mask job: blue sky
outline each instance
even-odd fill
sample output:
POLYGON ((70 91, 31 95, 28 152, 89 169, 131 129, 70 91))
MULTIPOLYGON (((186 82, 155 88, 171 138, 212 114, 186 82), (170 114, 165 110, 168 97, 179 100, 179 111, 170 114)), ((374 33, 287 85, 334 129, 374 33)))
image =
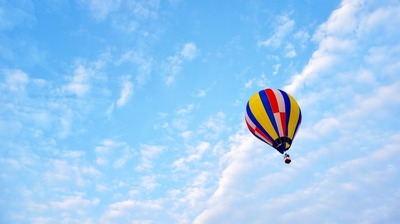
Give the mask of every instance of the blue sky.
POLYGON ((398 30, 400 18, 400 3, 394 0, 276 1, 228 1, 143 0, 9 1, 1 0, 0 5, 0 155, 0 223, 283 223, 398 223, 400 219, 400 165, 400 118, 400 34, 398 30), (244 111, 248 98, 254 93, 265 88, 281 88, 294 96, 302 109, 303 121, 290 152, 293 162, 289 165, 284 164, 281 154, 259 141, 245 128, 244 111))

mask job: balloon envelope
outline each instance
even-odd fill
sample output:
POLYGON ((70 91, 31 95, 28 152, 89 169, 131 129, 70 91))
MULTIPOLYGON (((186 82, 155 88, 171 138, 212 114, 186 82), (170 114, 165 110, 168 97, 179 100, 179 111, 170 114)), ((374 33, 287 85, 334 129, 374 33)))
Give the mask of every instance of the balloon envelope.
POLYGON ((283 90, 267 88, 256 93, 249 99, 246 109, 245 118, 246 123, 250 131, 258 138, 278 150, 282 154, 289 149, 300 125, 302 119, 300 107, 294 98, 283 90))

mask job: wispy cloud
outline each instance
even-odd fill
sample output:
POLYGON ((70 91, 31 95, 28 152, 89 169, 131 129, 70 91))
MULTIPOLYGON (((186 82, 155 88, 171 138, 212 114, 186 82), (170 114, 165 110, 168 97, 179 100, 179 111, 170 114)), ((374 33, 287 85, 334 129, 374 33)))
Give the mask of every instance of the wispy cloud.
POLYGON ((120 66, 121 64, 126 63, 132 64, 135 67, 132 69, 136 70, 136 83, 141 86, 146 84, 149 80, 151 78, 151 74, 153 65, 153 58, 145 55, 143 53, 134 51, 131 50, 126 52, 116 61, 116 65, 120 66))
POLYGON ((285 40, 286 36, 290 34, 289 33, 293 31, 295 23, 295 21, 290 18, 289 15, 285 14, 276 18, 277 21, 273 35, 266 39, 258 42, 259 47, 260 46, 277 48, 281 46, 283 40, 285 40))
POLYGON ((130 78, 129 76, 125 76, 122 81, 122 88, 120 94, 120 96, 117 101, 116 104, 118 107, 123 107, 128 101, 131 97, 133 93, 133 84, 130 80, 130 78))
POLYGON ((179 117, 180 116, 190 113, 195 107, 195 104, 191 104, 187 105, 187 106, 176 111, 176 113, 179 117))
POLYGON ((168 57, 165 63, 164 64, 163 69, 164 71, 167 75, 164 81, 166 85, 170 85, 175 82, 175 79, 182 69, 182 66, 185 61, 192 61, 197 55, 198 50, 196 44, 192 42, 189 42, 184 44, 182 48, 173 56, 168 57))
POLYGON ((194 98, 195 97, 201 98, 206 96, 208 90, 202 89, 200 89, 196 91, 193 93, 194 98))
POLYGON ((100 2, 96 0, 85 1, 80 0, 81 4, 89 9, 91 15, 96 21, 100 22, 111 21, 112 26, 117 30, 123 32, 130 33, 136 31, 141 25, 143 21, 149 20, 153 20, 158 18, 160 4, 158 0, 145 1, 141 0, 135 1, 108 0, 100 2))
POLYGON ((62 199, 63 200, 57 201, 53 201, 48 204, 53 208, 57 210, 76 210, 78 214, 79 213, 82 213, 86 207, 93 206, 97 205, 99 203, 99 199, 94 199, 90 200, 83 197, 85 195, 80 194, 76 194, 76 195, 67 196, 62 199))
POLYGON ((9 30, 14 28, 18 26, 32 26, 36 23, 36 19, 34 13, 35 9, 33 4, 30 2, 23 2, 25 3, 17 2, 11 2, 7 3, 2 3, 0 6, 0 11, 3 13, 0 13, 0 30, 9 30))
POLYGON ((125 166, 126 162, 132 158, 133 154, 135 154, 133 149, 125 142, 117 141, 110 139, 105 139, 100 142, 100 144, 95 148, 96 156, 96 164, 100 166, 110 166, 110 165, 114 168, 119 169, 125 166))
POLYGON ((86 1, 80 0, 81 4, 82 4, 88 7, 91 13, 92 17, 99 21, 105 20, 109 15, 111 13, 118 10, 120 8, 121 2, 120 0, 108 0, 102 1, 92 0, 86 1))
POLYGON ((220 135, 222 133, 226 131, 227 131, 228 127, 225 126, 225 117, 226 117, 225 113, 221 112, 219 112, 214 115, 210 116, 202 125, 201 123, 200 133, 204 133, 204 136, 207 138, 218 138, 220 135))
POLYGON ((73 74, 67 77, 70 82, 62 87, 62 91, 66 93, 75 95, 79 97, 82 97, 89 93, 91 89, 91 79, 95 78, 100 76, 102 67, 104 66, 104 63, 100 61, 91 62, 89 63, 78 61, 75 67, 73 74))
POLYGON ((187 157, 182 157, 174 161, 172 165, 175 169, 180 170, 187 170, 188 168, 187 166, 191 163, 197 162, 203 158, 204 153, 210 149, 210 143, 208 142, 200 142, 197 146, 193 147, 189 147, 188 152, 189 150, 189 155, 185 156, 187 157))
POLYGON ((189 42, 184 45, 180 53, 183 58, 190 61, 194 59, 197 55, 198 50, 197 49, 196 45, 192 42, 189 42))
POLYGON ((140 172, 143 171, 143 172, 152 170, 153 166, 153 160, 157 158, 159 154, 163 152, 165 149, 165 147, 164 146, 156 145, 142 145, 141 148, 140 152, 141 156, 141 161, 139 165, 137 165, 135 169, 140 172))
POLYGON ((159 201, 153 200, 145 201, 141 201, 130 199, 126 200, 119 201, 109 205, 103 217, 101 218, 102 222, 108 223, 121 221, 126 220, 138 220, 138 223, 147 223, 151 221, 146 221, 146 217, 143 212, 150 213, 148 212, 152 211, 156 213, 162 209, 162 205, 159 201), (132 210, 137 211, 132 214, 132 210))
POLYGON ((1 85, 0 83, 0 87, 3 89, 7 89, 9 91, 16 93, 16 94, 25 92, 25 90, 29 82, 29 76, 24 72, 20 70, 3 70, 2 73, 4 73, 5 77, 5 83, 1 85))

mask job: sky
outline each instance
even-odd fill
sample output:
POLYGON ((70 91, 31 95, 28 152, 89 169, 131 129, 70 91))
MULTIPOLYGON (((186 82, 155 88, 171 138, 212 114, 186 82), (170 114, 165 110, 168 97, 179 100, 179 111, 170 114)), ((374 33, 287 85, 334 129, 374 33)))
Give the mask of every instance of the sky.
POLYGON ((251 0, 247 1, 131 0, 72 0, 14 1, 0 0, 0 223, 94 223, 175 223, 179 224, 194 223, 400 223, 400 191, 400 77, 400 2, 396 0, 303 0, 293 1, 251 0), (303 120, 289 153, 293 159, 290 165, 285 165, 281 154, 252 135, 244 123, 244 112, 249 96, 265 88, 283 89, 296 98, 302 110, 303 120))

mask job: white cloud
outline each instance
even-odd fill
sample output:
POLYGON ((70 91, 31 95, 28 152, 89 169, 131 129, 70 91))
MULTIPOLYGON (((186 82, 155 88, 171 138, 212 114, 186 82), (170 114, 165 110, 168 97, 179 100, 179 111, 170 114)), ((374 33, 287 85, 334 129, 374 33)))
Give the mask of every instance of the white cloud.
MULTIPOLYGON (((386 27, 387 23, 392 24, 393 19, 379 16, 380 25, 373 22, 369 23, 370 18, 375 22, 374 15, 378 14, 382 15, 385 10, 390 14, 395 11, 400 11, 400 7, 379 7, 375 10, 373 3, 367 3, 363 1, 343 1, 340 7, 332 13, 327 22, 321 25, 314 36, 315 40, 319 41, 319 47, 301 73, 293 77, 291 81, 284 89, 292 93, 302 88, 309 83, 313 83, 317 78, 330 73, 332 66, 337 66, 336 69, 348 67, 351 61, 359 60, 364 56, 368 61, 361 61, 357 63, 360 63, 382 59, 382 57, 388 59, 383 64, 394 65, 390 57, 386 57, 381 54, 375 52, 376 48, 385 48, 387 44, 393 44, 386 50, 398 48, 393 42, 389 43, 387 38, 399 36, 392 28, 384 28, 378 35, 370 30, 380 29, 376 27, 386 27), (375 47, 373 43, 378 44, 375 40, 379 40, 383 37, 386 38, 384 42, 380 42, 381 47, 375 47), (374 52, 372 57, 367 53, 363 52, 374 52), (387 19, 383 22, 383 18, 387 19)), ((374 64, 368 63, 368 67, 374 64)))
POLYGON ((91 206, 96 205, 99 203, 99 199, 95 198, 91 200, 83 197, 85 195, 79 194, 75 194, 77 195, 66 196, 60 201, 53 201, 48 204, 54 209, 65 210, 69 210, 73 211, 85 209, 87 207, 91 206))
POLYGON ((153 167, 153 160, 157 158, 160 153, 165 150, 165 147, 164 146, 156 145, 142 145, 141 148, 140 152, 141 154, 141 162, 136 168, 137 171, 148 171, 152 169, 153 167))
POLYGON ((277 64, 273 66, 273 75, 277 75, 279 72, 279 70, 281 66, 281 64, 277 64))
POLYGON ((296 50, 295 49, 293 45, 289 43, 285 46, 285 57, 289 58, 293 58, 297 56, 296 50))
POLYGON ((96 20, 101 21, 106 19, 111 12, 117 11, 120 7, 121 1, 119 0, 101 0, 103 1, 93 0, 86 1, 84 0, 80 0, 80 2, 88 7, 91 13, 91 14, 96 20))
POLYGON ((193 136, 193 132, 191 131, 185 131, 180 134, 180 135, 183 139, 188 140, 193 136))
POLYGON ((134 65, 137 72, 136 76, 136 80, 138 85, 145 85, 148 81, 150 78, 152 70, 153 64, 153 58, 145 55, 143 53, 130 50, 123 54, 119 60, 117 60, 116 65, 120 65, 124 63, 130 63, 134 65))
POLYGON ((20 93, 24 92, 30 80, 29 81, 29 76, 24 72, 20 70, 3 70, 3 72, 5 75, 5 86, 1 88, 6 88, 10 91, 16 93, 20 93))
POLYGON ((35 8, 32 2, 8 2, 6 3, 2 3, 0 6, 0 30, 10 30, 16 28, 14 27, 22 26, 26 26, 30 27, 34 25, 36 23, 35 12, 35 8))
POLYGON ((157 181, 157 176, 155 175, 150 175, 146 176, 142 176, 141 179, 141 187, 147 191, 147 192, 152 191, 157 187, 160 185, 157 181))
POLYGON ((72 77, 70 77, 70 81, 69 84, 65 85, 63 88, 64 91, 71 94, 74 94, 81 97, 87 94, 90 90, 91 86, 89 80, 89 79, 92 75, 92 71, 81 64, 78 64, 76 68, 72 77))
POLYGON ((197 145, 193 147, 188 146, 188 154, 186 157, 182 157, 174 161, 172 166, 177 170, 186 170, 191 163, 194 163, 200 161, 203 157, 203 156, 210 148, 210 143, 208 142, 202 141, 204 142, 201 142, 197 145))
POLYGON ((167 74, 167 76, 165 79, 165 83, 166 85, 170 85, 175 82, 175 78, 177 74, 181 71, 182 67, 183 59, 178 56, 172 56, 170 57, 169 57, 164 65, 164 69, 167 74))
POLYGON ((208 91, 208 89, 200 89, 196 91, 193 93, 193 95, 194 97, 201 98, 206 96, 208 91))
POLYGON ((371 71, 367 70, 360 70, 362 71, 358 71, 356 75, 356 80, 361 83, 371 84, 375 83, 375 79, 376 80, 374 75, 371 71))
POLYGON ((277 17, 277 22, 272 36, 265 40, 259 42, 258 45, 261 46, 277 48, 281 46, 282 42, 287 35, 294 29, 295 22, 287 15, 280 15, 282 16, 277 17))
POLYGON ((190 104, 188 105, 184 108, 179 109, 176 113, 178 115, 176 116, 180 116, 190 113, 195 107, 195 105, 194 104, 190 104))
POLYGON ((120 94, 120 96, 116 103, 117 106, 119 107, 123 107, 128 101, 132 95, 133 91, 133 84, 130 80, 130 78, 131 77, 127 76, 123 78, 122 88, 120 94))
POLYGON ((227 215, 228 211, 232 209, 232 206, 236 206, 239 200, 244 196, 247 195, 246 190, 252 191, 249 189, 242 189, 252 185, 252 183, 246 183, 246 179, 245 176, 248 175, 251 170, 256 168, 258 156, 253 154, 261 151, 256 150, 255 144, 256 142, 251 135, 241 133, 232 136, 231 140, 232 142, 230 152, 226 154, 224 160, 227 161, 227 165, 221 175, 217 188, 209 200, 207 207, 192 223, 199 223, 228 222, 238 222, 235 218, 233 214, 227 215), (224 216, 222 219, 220 215, 224 216), (239 195, 243 193, 243 196, 239 195))
POLYGON ((158 17, 157 11, 158 11, 160 5, 160 1, 158 0, 138 0, 140 1, 136 1, 128 2, 127 5, 129 9, 130 10, 131 10, 134 15, 140 18, 149 19, 151 18, 154 19, 158 17))
POLYGON ((296 75, 292 77, 290 84, 286 85, 283 89, 288 92, 292 94, 293 94, 299 89, 303 87, 307 81, 316 79, 321 73, 331 68, 333 64, 337 59, 336 55, 331 55, 322 53, 323 50, 317 50, 313 55, 313 56, 308 63, 301 73, 296 75))
MULTIPOLYGON (((269 81, 266 75, 264 74, 260 74, 262 75, 257 76, 257 78, 252 78, 245 82, 244 87, 248 89, 253 87, 253 85, 257 85, 256 86, 261 88, 265 88, 265 86, 268 86, 269 81)), ((275 65, 274 67, 273 65, 274 70, 274 74, 275 76, 275 71, 276 73, 280 66, 281 65, 275 65)))
POLYGON ((203 133, 204 133, 205 137, 208 138, 218 138, 220 134, 226 131, 227 131, 228 127, 226 127, 225 122, 225 117, 226 117, 225 113, 221 112, 219 112, 214 115, 210 116, 202 125, 201 123, 200 132, 203 133))
POLYGON ((198 50, 194 42, 189 42, 184 44, 182 48, 176 53, 172 56, 169 56, 163 66, 164 73, 166 73, 166 76, 164 80, 166 85, 170 85, 175 82, 175 79, 177 75, 181 72, 183 64, 186 61, 190 61, 194 59, 197 55, 198 50))
POLYGON ((70 151, 66 151, 62 153, 62 156, 66 158, 72 158, 76 159, 84 157, 87 154, 83 151, 75 150, 68 150, 70 151))
POLYGON ((100 142, 100 145, 99 145, 95 147, 96 157, 96 161, 97 165, 103 166, 107 166, 111 164, 113 168, 119 169, 125 166, 126 162, 131 159, 134 153, 132 148, 126 143, 125 142, 121 142, 109 139, 105 139, 100 142))
POLYGON ((297 31, 294 36, 295 39, 298 43, 299 41, 300 46, 302 49, 306 48, 306 42, 310 39, 310 35, 309 32, 304 29, 297 31))
POLYGON ((245 88, 251 88, 253 84, 253 82, 256 80, 253 79, 249 79, 251 80, 246 81, 244 85, 245 85, 245 88))
POLYGON ((142 212, 150 213, 151 212, 159 212, 163 208, 161 203, 155 200, 143 201, 139 201, 131 199, 116 202, 109 205, 104 215, 101 219, 102 223, 114 223, 119 221, 115 221, 120 219, 120 222, 125 222, 140 219, 146 215, 142 212), (126 221, 121 221, 121 220, 125 220, 126 221))
POLYGON ((331 132, 336 131, 340 128, 340 122, 336 119, 332 117, 328 117, 321 120, 317 123, 314 125, 314 129, 319 135, 323 135, 328 134, 331 132))
POLYGON ((67 183, 77 186, 86 186, 91 184, 90 179, 98 176, 102 173, 94 167, 90 165, 80 164, 76 161, 71 162, 65 159, 53 159, 48 161, 46 172, 43 172, 42 177, 48 183, 50 183, 55 186, 59 185, 63 185, 67 183))
POLYGON ((181 54, 183 58, 190 61, 194 59, 197 55, 197 49, 196 45, 192 42, 189 42, 184 45, 181 51, 181 54))

